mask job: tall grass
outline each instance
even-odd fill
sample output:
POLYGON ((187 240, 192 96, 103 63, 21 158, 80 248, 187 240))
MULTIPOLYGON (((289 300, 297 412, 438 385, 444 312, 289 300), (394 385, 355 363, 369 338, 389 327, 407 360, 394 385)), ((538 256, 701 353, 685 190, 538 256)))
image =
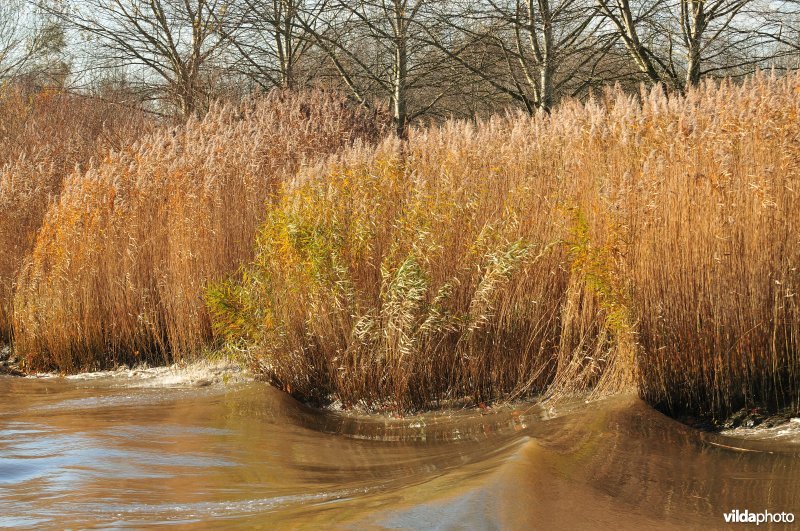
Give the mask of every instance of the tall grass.
MULTIPOLYGON (((544 116, 533 118, 497 118, 481 124, 452 123, 440 128, 415 132, 406 146, 389 139, 376 150, 357 149, 327 164, 303 172, 294 185, 287 188, 259 233, 256 260, 238 279, 212 287, 207 294, 218 334, 251 345, 256 365, 281 387, 301 397, 321 401, 334 396, 349 405, 359 402, 404 409, 467 396, 478 402, 500 397, 604 387, 619 388, 632 381, 615 338, 628 323, 612 325, 616 293, 601 294, 613 282, 612 264, 600 263, 591 238, 606 221, 602 215, 590 223, 583 213, 599 193, 593 182, 565 175, 567 154, 581 142, 564 126, 544 116)), ((589 126, 593 115, 578 113, 569 125, 589 126)))
POLYGON ((740 85, 709 83, 681 98, 657 90, 637 98, 613 90, 585 104, 567 103, 548 116, 495 118, 478 124, 454 123, 412 132, 407 144, 388 139, 375 149, 356 148, 325 164, 304 170, 281 194, 258 233, 255 259, 239 275, 210 287, 206 295, 218 336, 248 347, 255 365, 277 385, 302 398, 405 408, 423 407, 442 400, 470 396, 477 401, 536 393, 547 397, 586 391, 605 393, 635 386, 648 401, 672 412, 689 411, 722 415, 740 406, 800 407, 799 332, 800 200, 800 76, 774 79, 761 74, 740 85))
MULTIPOLYGON (((1 146, 0 192, 0 334, 8 335, 10 311, 15 343, 30 369, 80 370, 136 360, 171 361, 220 341, 244 349, 255 367, 278 386, 306 400, 412 409, 466 397, 476 402, 533 395, 549 399, 576 393, 604 394, 634 388, 651 403, 667 411, 724 415, 737 407, 800 407, 800 276, 800 75, 775 78, 760 74, 739 85, 711 82, 680 97, 655 91, 635 96, 611 90, 585 103, 567 102, 548 115, 495 117, 478 123, 452 122, 411 132, 407 142, 385 137, 382 117, 355 109, 329 93, 275 93, 262 100, 214 108, 207 116, 130 141, 144 126, 96 107, 82 122, 69 109, 22 120, 0 117, 0 133, 22 144, 1 146)), ((4 94, 1 105, 16 105, 13 118, 34 100, 4 94)))
POLYGON ((265 98, 235 106, 217 106, 201 119, 194 119, 182 126, 162 130, 106 155, 94 168, 74 171, 66 180, 58 202, 48 210, 34 248, 20 272, 14 300, 14 331, 16 348, 31 369, 85 370, 116 363, 142 361, 167 362, 200 350, 211 338, 210 322, 201 296, 205 283, 229 273, 252 256, 255 230, 264 215, 265 205, 284 178, 297 170, 306 161, 333 152, 360 139, 370 140, 381 132, 381 118, 355 109, 339 97, 318 91, 302 95, 276 92, 265 98))
POLYGON ((9 341, 11 333, 13 286, 22 261, 32 248, 34 239, 50 202, 59 194, 63 178, 77 169, 85 169, 92 159, 110 149, 124 146, 153 125, 143 113, 94 99, 67 94, 53 89, 35 92, 17 84, 0 85, 0 342, 9 341))
POLYGON ((796 76, 777 81, 758 78, 738 87, 727 84, 690 94, 687 99, 668 102, 651 97, 646 110, 662 120, 640 123, 641 133, 664 147, 643 157, 642 172, 629 181, 633 225, 628 268, 638 319, 640 390, 649 401, 668 410, 725 412, 742 407, 762 406, 772 409, 787 405, 800 408, 800 177, 800 78, 796 76))

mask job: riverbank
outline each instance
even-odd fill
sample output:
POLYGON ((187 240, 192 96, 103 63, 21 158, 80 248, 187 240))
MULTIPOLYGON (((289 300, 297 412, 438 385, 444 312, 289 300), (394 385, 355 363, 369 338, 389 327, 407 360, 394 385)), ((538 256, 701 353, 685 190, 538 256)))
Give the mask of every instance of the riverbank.
MULTIPOLYGON (((202 360, 186 363, 182 363, 159 367, 151 367, 143 365, 133 367, 121 366, 113 370, 101 371, 71 375, 65 376, 67 380, 77 381, 108 380, 123 383, 130 383, 139 386, 167 387, 174 386, 203 387, 220 384, 236 384, 253 380, 253 376, 248 373, 239 364, 229 360, 206 361, 202 360)), ((54 375, 46 374, 38 376, 51 377, 54 375)))
POLYGON ((759 408, 747 408, 738 411, 727 417, 720 419, 716 419, 712 417, 702 417, 682 415, 675 416, 676 420, 691 427, 705 431, 725 433, 730 435, 741 434, 747 437, 760 432, 766 433, 783 432, 789 433, 800 427, 800 411, 794 408, 785 408, 776 412, 772 412, 759 408))
POLYGON ((271 383, 303 400, 322 403, 332 397, 347 406, 364 402, 412 412, 464 395, 479 404, 507 398, 589 394, 600 397, 633 390, 658 410, 722 421, 758 407, 771 414, 800 407, 800 216, 800 141, 797 118, 800 114, 800 79, 756 76, 739 85, 722 81, 678 97, 655 90, 636 99, 618 91, 594 102, 565 104, 548 115, 493 117, 485 121, 453 123, 412 131, 406 142, 388 138, 373 148, 347 150, 327 163, 304 168, 270 207, 256 239, 256 257, 225 281, 211 283, 205 294, 215 333, 228 343, 250 347, 259 370, 271 383))
POLYGON ((0 347, 0 374, 18 377, 44 379, 62 378, 68 381, 87 382, 104 380, 120 383, 130 383, 140 386, 177 386, 204 387, 217 384, 234 384, 253 380, 254 376, 241 365, 229 357, 219 354, 211 358, 173 364, 166 366, 153 366, 143 363, 130 367, 123 364, 109 370, 103 370, 66 375, 53 372, 26 373, 22 370, 19 358, 15 356, 13 349, 10 345, 0 347))
POLYGON ((0 344, 0 374, 4 374, 14 376, 24 376, 25 374, 22 370, 19 360, 14 353, 11 345, 6 345, 0 344))
MULTIPOLYGON (((134 387, 161 387, 194 388, 243 384, 264 379, 258 374, 250 372, 241 364, 219 353, 212 359, 198 360, 193 362, 151 367, 143 364, 135 367, 121 366, 114 369, 67 375, 52 373, 24 374, 10 346, 5 346, 0 349, 0 374, 39 379, 59 379, 87 384, 101 382, 134 387)), ((354 420, 371 420, 424 419, 428 417, 445 417, 478 415, 509 416, 522 424, 529 422, 530 411, 538 411, 537 416, 546 419, 577 412, 603 399, 589 400, 585 397, 574 396, 557 400, 547 400, 543 406, 535 399, 476 404, 472 398, 446 401, 431 409, 404 414, 392 409, 392 404, 387 402, 383 408, 375 408, 375 404, 359 403, 347 407, 339 401, 331 400, 322 409, 309 404, 303 405, 319 411, 343 415, 354 420)), ((730 437, 756 440, 771 439, 800 443, 800 411, 788 408, 772 414, 762 409, 741 409, 725 419, 681 415, 674 417, 677 422, 702 432, 719 433, 730 437)))

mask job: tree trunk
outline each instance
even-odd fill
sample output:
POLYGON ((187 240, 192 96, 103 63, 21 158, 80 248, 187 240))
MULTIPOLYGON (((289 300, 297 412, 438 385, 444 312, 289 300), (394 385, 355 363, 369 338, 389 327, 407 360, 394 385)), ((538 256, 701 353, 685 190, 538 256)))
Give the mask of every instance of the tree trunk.
POLYGON ((689 50, 688 57, 686 84, 686 88, 698 85, 701 79, 701 60, 699 43, 693 43, 689 50))
POLYGON ((702 36, 705 30, 707 22, 706 18, 706 14, 703 1, 688 0, 687 10, 691 13, 691 19, 684 31, 688 31, 687 40, 688 47, 687 60, 687 65, 686 88, 700 84, 701 74, 701 58, 702 36))
POLYGON ((393 119, 397 136, 404 139, 407 137, 407 92, 406 88, 407 76, 407 52, 405 35, 400 35, 396 40, 395 54, 394 77, 393 83, 394 87, 393 102, 393 119))
POLYGON ((548 1, 544 0, 539 2, 542 21, 543 38, 542 49, 542 56, 540 68, 540 108, 549 113, 553 105, 553 75, 555 70, 553 56, 554 41, 553 30, 552 15, 548 1))

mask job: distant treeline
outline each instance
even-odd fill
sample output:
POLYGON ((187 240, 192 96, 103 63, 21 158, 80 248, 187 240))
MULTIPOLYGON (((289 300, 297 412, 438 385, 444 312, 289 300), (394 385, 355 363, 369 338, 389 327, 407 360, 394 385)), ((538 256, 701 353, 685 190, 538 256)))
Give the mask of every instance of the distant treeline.
POLYGON ((129 103, 144 104, 152 111, 185 116, 206 110, 214 99, 237 99, 251 92, 276 88, 336 88, 366 107, 380 106, 390 111, 397 133, 404 136, 409 121, 481 116, 509 106, 532 112, 549 109, 566 97, 584 98, 593 90, 614 82, 633 89, 643 81, 681 94, 707 77, 740 77, 759 69, 797 69, 800 58, 800 2, 793 0, 157 0, 5 0, 0 7, 0 79, 22 78, 40 86, 68 86, 129 103))

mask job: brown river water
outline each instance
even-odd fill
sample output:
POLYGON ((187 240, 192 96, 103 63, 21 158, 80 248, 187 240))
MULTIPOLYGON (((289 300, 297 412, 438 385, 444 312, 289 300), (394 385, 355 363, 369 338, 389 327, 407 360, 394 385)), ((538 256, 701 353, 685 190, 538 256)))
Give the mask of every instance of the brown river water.
POLYGON ((0 377, 0 527, 148 527, 167 525, 208 527, 391 528, 448 529, 605 529, 724 528, 723 514, 732 510, 792 512, 800 519, 800 421, 778 429, 715 435, 694 430, 657 413, 634 397, 543 407, 527 405, 499 406, 490 411, 462 410, 394 418, 315 411, 260 382, 215 383, 199 387, 179 378, 106 377, 81 379, 0 377))

